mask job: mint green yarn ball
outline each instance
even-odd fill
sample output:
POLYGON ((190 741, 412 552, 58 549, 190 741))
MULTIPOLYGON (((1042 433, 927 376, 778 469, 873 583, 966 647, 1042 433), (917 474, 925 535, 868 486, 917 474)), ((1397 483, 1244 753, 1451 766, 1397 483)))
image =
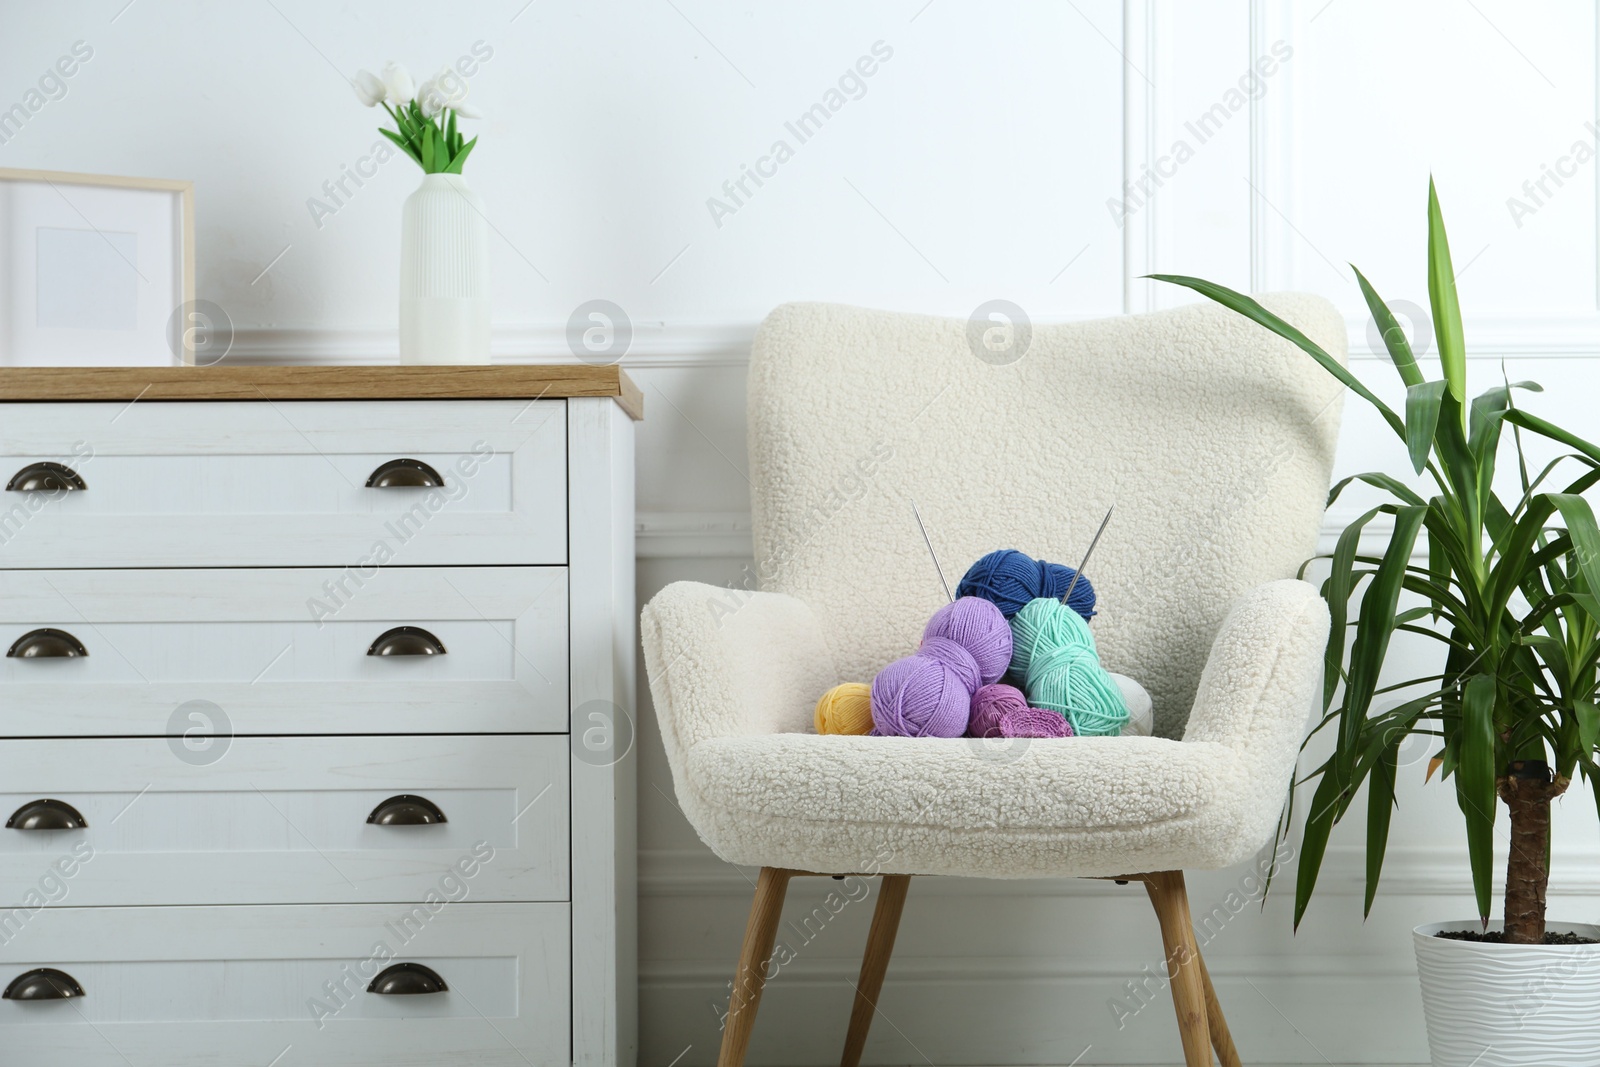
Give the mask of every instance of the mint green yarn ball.
POLYGON ((1105 736, 1119 734, 1130 715, 1118 686, 1101 664, 1087 622, 1075 611, 1054 598, 1038 598, 1029 602, 1012 619, 1013 645, 1012 672, 1022 678, 1029 705, 1055 711, 1068 719, 1076 736, 1105 736))

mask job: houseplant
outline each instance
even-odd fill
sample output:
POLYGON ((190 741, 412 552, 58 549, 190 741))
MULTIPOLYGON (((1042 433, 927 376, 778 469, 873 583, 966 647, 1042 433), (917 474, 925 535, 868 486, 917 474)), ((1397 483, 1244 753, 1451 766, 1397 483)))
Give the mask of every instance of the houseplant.
POLYGON ((359 100, 368 107, 383 105, 397 128, 378 130, 424 169, 422 185, 405 200, 402 217, 399 351, 402 363, 485 363, 489 361, 488 224, 481 198, 467 186, 461 171, 479 138, 466 139, 458 128, 458 120, 480 116, 464 102, 467 88, 465 77, 448 67, 418 86, 404 67, 390 61, 380 77, 363 70, 352 81, 359 100))
MULTIPOLYGON (((1334 619, 1327 648, 1324 715, 1312 733, 1334 732, 1334 753, 1306 778, 1317 783, 1305 823, 1295 896, 1297 928, 1311 899, 1331 831, 1366 788, 1366 913, 1370 913, 1384 862, 1402 742, 1421 734, 1438 746, 1428 772, 1453 785, 1465 823, 1478 920, 1418 928, 1416 939, 1435 1065, 1600 1063, 1600 945, 1548 944, 1545 911, 1551 802, 1580 777, 1600 800, 1600 711, 1596 691, 1600 646, 1600 532, 1584 494, 1600 481, 1600 447, 1515 405, 1514 391, 1540 391, 1536 383, 1504 381, 1469 400, 1462 323, 1450 253, 1436 191, 1430 180, 1428 206, 1428 285, 1442 377, 1427 379, 1394 315, 1358 269, 1355 276, 1407 393, 1404 414, 1392 410, 1337 360, 1252 298, 1198 278, 1155 274, 1156 279, 1188 287, 1260 324, 1296 345, 1375 409, 1404 444, 1425 493, 1384 471, 1354 475, 1332 487, 1329 505, 1353 482, 1363 482, 1388 498, 1353 521, 1338 539, 1322 591, 1334 619), (1396 632, 1422 635, 1441 644, 1438 674, 1380 686, 1379 673, 1396 632), (1502 929, 1490 931, 1494 831, 1500 802, 1508 809, 1510 839, 1502 929), (1567 450, 1535 473, 1523 453, 1525 431, 1567 450), (1514 490, 1496 491, 1496 471, 1507 424, 1516 465, 1514 490), (1358 544, 1380 514, 1393 520, 1381 555, 1363 555, 1358 544), (1425 564, 1412 558, 1425 531, 1425 564), (1402 592, 1422 602, 1402 609, 1402 592)), ((1593 927, 1549 929, 1549 942, 1600 936, 1593 927)))

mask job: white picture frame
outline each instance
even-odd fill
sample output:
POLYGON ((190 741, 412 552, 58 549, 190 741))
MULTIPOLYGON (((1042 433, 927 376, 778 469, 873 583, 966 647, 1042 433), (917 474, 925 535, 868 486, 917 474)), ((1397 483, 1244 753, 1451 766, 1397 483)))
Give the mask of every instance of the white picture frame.
POLYGON ((195 280, 193 183, 188 181, 0 168, 0 366, 156 366, 194 363, 193 352, 182 324, 193 306, 195 280))

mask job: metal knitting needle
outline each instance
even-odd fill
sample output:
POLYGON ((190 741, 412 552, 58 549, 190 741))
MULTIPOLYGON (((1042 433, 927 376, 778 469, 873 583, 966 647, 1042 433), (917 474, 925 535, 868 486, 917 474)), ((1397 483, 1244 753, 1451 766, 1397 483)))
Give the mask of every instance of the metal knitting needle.
POLYGON ((953 603, 954 598, 937 557, 914 499, 911 500, 912 508, 921 532, 933 561, 949 601, 953 603))
POLYGON ((1061 599, 1063 604, 1067 604, 1071 594, 1081 575, 1101 536, 1104 532, 1108 524, 1114 509, 1114 504, 1107 512, 1071 581, 1066 592, 1061 599))

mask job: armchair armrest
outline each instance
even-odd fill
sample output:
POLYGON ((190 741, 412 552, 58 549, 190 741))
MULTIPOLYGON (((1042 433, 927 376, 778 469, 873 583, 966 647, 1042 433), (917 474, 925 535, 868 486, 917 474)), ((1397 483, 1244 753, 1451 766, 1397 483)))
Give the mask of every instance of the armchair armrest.
POLYGON ((680 788, 686 754, 701 741, 714 737, 808 731, 816 700, 828 688, 840 682, 816 617, 803 601, 785 594, 733 590, 701 583, 676 582, 660 591, 641 611, 641 636, 651 693, 669 759, 680 788))
POLYGON ((1287 579, 1264 583, 1238 598, 1219 630, 1200 681, 1183 740, 1216 742, 1238 753, 1241 774, 1234 784, 1241 813, 1254 840, 1266 840, 1276 824, 1308 722, 1320 696, 1323 659, 1329 627, 1329 611, 1314 586, 1301 580, 1287 579))

